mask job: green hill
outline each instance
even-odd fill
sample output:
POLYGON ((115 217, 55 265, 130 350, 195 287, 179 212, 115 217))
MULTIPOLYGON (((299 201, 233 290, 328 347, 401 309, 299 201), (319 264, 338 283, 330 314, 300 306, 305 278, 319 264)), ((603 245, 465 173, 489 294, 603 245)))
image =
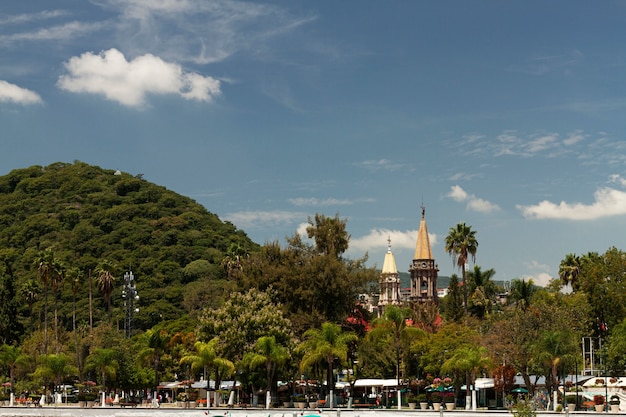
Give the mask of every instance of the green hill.
POLYGON ((229 247, 235 243, 249 252, 258 250, 258 246, 232 224, 224 222, 191 199, 144 180, 140 174, 136 176, 79 162, 17 169, 0 178, 0 268, 14 283, 16 292, 24 301, 19 308, 20 321, 25 325, 42 322, 43 285, 37 274, 37 258, 46 250, 51 250, 55 258, 65 266, 66 275, 58 290, 59 323, 67 329, 72 329, 73 299, 77 301, 77 323, 89 323, 89 287, 92 287, 94 323, 107 318, 106 305, 96 285, 95 272, 100 262, 106 260, 112 262, 112 274, 117 279, 112 297, 112 321, 123 328, 124 312, 122 293, 123 274, 131 268, 135 275, 139 297, 139 312, 135 315, 134 328, 147 329, 162 320, 176 319, 183 312, 195 312, 200 305, 220 305, 225 287, 224 272, 221 263, 229 247), (39 288, 29 292, 36 297, 31 309, 27 297, 29 286, 37 282, 39 288), (78 285, 73 285, 72 271, 81 273, 78 285))

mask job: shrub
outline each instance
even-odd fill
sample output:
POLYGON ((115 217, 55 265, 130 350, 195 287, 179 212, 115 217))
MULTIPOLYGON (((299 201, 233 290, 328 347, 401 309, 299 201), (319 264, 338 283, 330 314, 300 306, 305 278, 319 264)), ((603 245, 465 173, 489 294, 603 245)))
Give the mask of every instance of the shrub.
POLYGON ((418 395, 411 393, 410 392, 407 396, 407 402, 410 403, 417 403, 419 402, 418 395))
POLYGON ((516 402, 512 404, 510 410, 514 417, 537 417, 536 404, 532 401, 525 401, 521 400, 516 402))
POLYGON ((450 392, 446 392, 443 397, 445 403, 455 403, 455 397, 454 393, 450 392))

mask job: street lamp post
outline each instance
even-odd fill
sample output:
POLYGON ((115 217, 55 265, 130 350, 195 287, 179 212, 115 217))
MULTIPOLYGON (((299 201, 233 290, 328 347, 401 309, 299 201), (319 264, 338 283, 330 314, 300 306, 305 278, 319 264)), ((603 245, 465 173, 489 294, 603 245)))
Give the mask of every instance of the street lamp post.
POLYGON ((124 289, 121 296, 124 298, 125 312, 125 319, 124 326, 126 338, 130 338, 132 331, 132 323, 134 314, 140 310, 135 307, 135 302, 139 300, 139 296, 135 285, 133 272, 130 270, 124 274, 124 289))

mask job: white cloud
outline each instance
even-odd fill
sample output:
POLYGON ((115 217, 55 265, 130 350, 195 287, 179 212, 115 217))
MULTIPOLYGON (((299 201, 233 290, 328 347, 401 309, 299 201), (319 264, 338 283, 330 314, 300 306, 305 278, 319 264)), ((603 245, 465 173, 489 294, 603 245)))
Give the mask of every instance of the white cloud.
POLYGON ((621 176, 617 174, 612 174, 614 175, 609 176, 609 180, 611 183, 615 183, 619 184, 623 187, 626 188, 626 179, 621 176))
POLYGON ((66 15, 69 13, 61 10, 45 10, 39 12, 33 13, 29 13, 13 15, 9 15, 0 17, 0 25, 15 24, 21 24, 36 21, 51 19, 66 15))
POLYGON ((565 146, 571 146, 576 144, 584 140, 585 139, 585 135, 584 135, 579 131, 577 131, 572 133, 562 141, 565 146))
POLYGON ((234 224, 241 229, 252 228, 271 225, 290 224, 307 218, 306 214, 297 212, 281 211, 244 211, 242 212, 238 212, 226 214, 223 218, 234 224))
POLYGON ((499 206, 488 201, 474 196, 470 196, 470 198, 467 204, 467 208, 474 211, 484 213, 490 213, 499 210, 499 206))
POLYGON ((558 135, 554 134, 550 134, 548 135, 543 135, 538 137, 532 138, 526 143, 526 148, 529 153, 534 154, 545 150, 554 147, 557 143, 558 135))
POLYGON ((518 205, 517 207, 522 213, 524 217, 536 219, 556 219, 579 220, 591 220, 611 216, 626 214, 626 192, 607 187, 603 187, 594 192, 594 201, 592 204, 574 203, 568 203, 563 201, 558 204, 545 200, 535 205, 526 206, 518 205))
POLYGON ((396 171, 404 167, 404 164, 394 163, 386 159, 380 159, 378 160, 368 160, 355 164, 356 165, 372 172, 375 172, 383 170, 386 171, 396 171))
POLYGON ((563 157, 579 157, 589 152, 589 144, 583 147, 585 141, 590 141, 591 135, 578 130, 565 134, 561 134, 554 132, 537 132, 523 135, 513 130, 505 130, 494 138, 477 134, 468 135, 453 144, 463 155, 492 155, 498 157, 544 157, 548 158, 563 157))
POLYGON ((468 197, 467 193, 459 186, 455 185, 451 187, 451 190, 448 196, 458 202, 462 202, 466 200, 468 197))
POLYGON ((26 105, 31 104, 37 104, 42 103, 42 99, 38 94, 30 90, 20 87, 16 85, 0 79, 0 102, 13 102, 13 103, 26 105))
MULTIPOLYGON (((391 240, 392 251, 395 249, 415 249, 418 230, 408 230, 404 231, 384 229, 373 229, 366 235, 358 238, 352 237, 350 241, 350 250, 366 251, 373 252, 374 248, 377 253, 379 248, 384 253, 388 245, 387 238, 391 240)), ((437 235, 429 233, 430 246, 437 245, 437 235)))
POLYGON ((554 278, 547 273, 543 272, 533 275, 525 276, 521 279, 525 280, 527 282, 532 279, 534 285, 536 285, 542 287, 547 287, 552 279, 554 278))
POLYGON ((372 198, 362 198, 354 200, 344 199, 329 198, 323 199, 313 198, 315 197, 308 198, 301 197, 295 198, 288 199, 289 203, 290 203, 296 206, 325 206, 348 205, 352 205, 356 203, 369 203, 377 201, 372 198))
POLYGON ((300 18, 294 17, 281 8, 262 2, 247 2, 231 0, 192 1, 187 0, 100 0, 100 4, 119 14, 115 29, 117 35, 127 51, 158 51, 158 55, 182 61, 192 61, 198 64, 207 64, 222 61, 237 53, 245 50, 261 55, 267 52, 267 42, 315 19, 315 16, 300 18), (163 35, 167 33, 167 42, 163 42, 163 35))
POLYGON ((308 222, 303 222, 298 225, 296 229, 296 234, 300 235, 303 239, 307 240, 311 240, 308 238, 307 229, 310 225, 308 222))
POLYGON ((499 206, 486 200, 479 198, 472 194, 469 194, 465 191, 458 185, 453 185, 455 186, 451 186, 451 190, 446 196, 458 202, 467 202, 467 209, 478 212, 485 213, 489 213, 500 210, 499 206))
POLYGON ((339 199, 329 198, 325 199, 311 198, 292 198, 287 200, 292 204, 298 206, 320 206, 343 205, 351 205, 355 202, 345 199, 339 199))
POLYGON ((220 82, 210 77, 205 77, 196 73, 184 72, 180 65, 163 61, 162 59, 151 54, 147 54, 128 61, 122 53, 114 48, 97 54, 87 52, 77 57, 72 57, 65 65, 68 74, 61 76, 58 81, 58 86, 65 90, 77 93, 85 93, 98 94, 127 106, 143 106, 146 94, 176 94, 186 99, 208 102, 220 94, 220 82))
POLYGON ((17 42, 32 41, 65 41, 74 39, 83 35, 97 31, 102 29, 106 26, 104 22, 87 23, 75 21, 47 28, 43 28, 30 32, 23 32, 0 36, 0 45, 10 45, 17 42))

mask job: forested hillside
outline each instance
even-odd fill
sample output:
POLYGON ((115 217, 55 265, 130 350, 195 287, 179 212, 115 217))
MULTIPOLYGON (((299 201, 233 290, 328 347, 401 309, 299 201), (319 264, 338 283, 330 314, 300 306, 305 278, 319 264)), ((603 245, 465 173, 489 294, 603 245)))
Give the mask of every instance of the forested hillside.
POLYGON ((4 311, 0 314, 0 321, 11 316, 7 309, 17 308, 19 322, 9 326, 22 325, 26 334, 42 326, 46 302, 49 310, 48 323, 53 321, 53 305, 58 307, 58 326, 71 331, 73 307, 75 299, 77 326, 87 326, 90 321, 90 287, 92 295, 93 325, 107 318, 106 288, 99 288, 98 274, 106 272, 115 279, 110 289, 111 322, 123 328, 124 312, 122 293, 123 273, 132 268, 140 298, 133 325, 137 330, 144 330, 161 321, 174 319, 188 312, 196 312, 200 307, 222 305, 225 271, 222 263, 229 249, 233 247, 248 253, 258 251, 258 246, 232 224, 224 222, 191 199, 144 180, 141 176, 74 162, 17 169, 0 178, 0 260, 5 284, 0 293, 4 311), (47 268, 54 273, 55 266, 62 266, 59 276, 43 274, 47 268), (20 303, 10 303, 12 290, 20 303))

